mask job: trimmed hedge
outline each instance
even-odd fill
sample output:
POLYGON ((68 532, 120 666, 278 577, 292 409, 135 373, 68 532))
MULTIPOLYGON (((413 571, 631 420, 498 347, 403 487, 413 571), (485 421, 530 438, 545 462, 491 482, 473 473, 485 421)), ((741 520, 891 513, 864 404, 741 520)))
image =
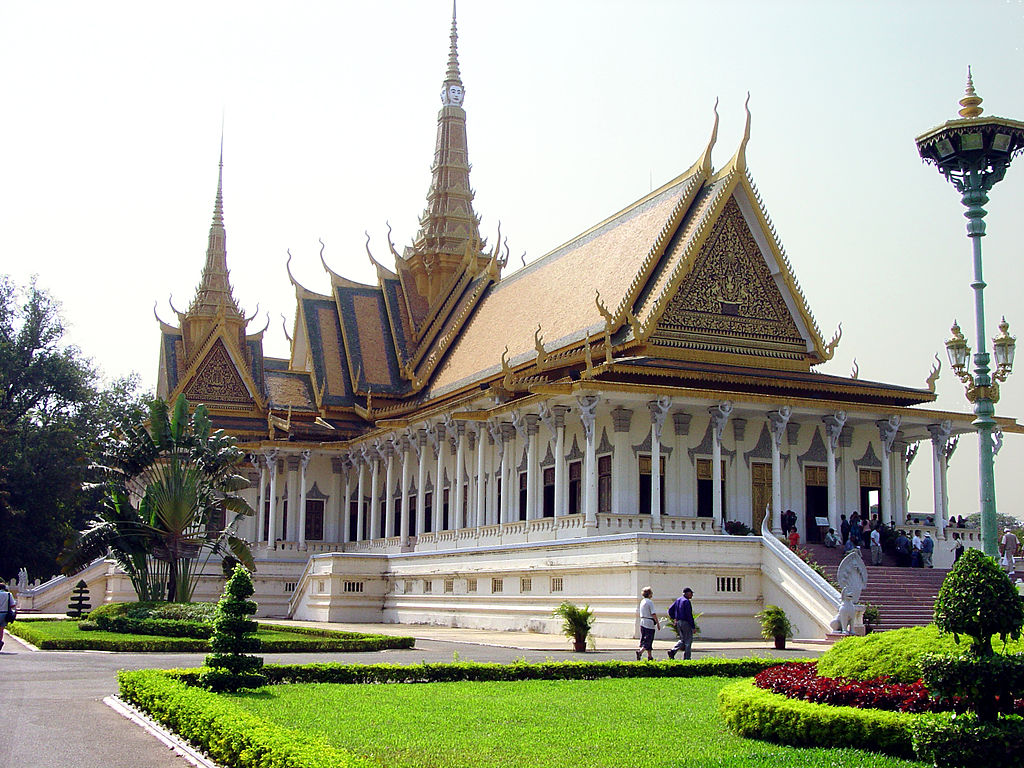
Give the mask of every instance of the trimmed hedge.
MULTIPOLYGON (((89 633, 71 638, 55 638, 25 622, 19 621, 9 625, 8 630, 43 650, 94 650, 140 652, 206 652, 210 650, 208 640, 178 637, 153 636, 123 638, 98 638, 89 633)), ((268 624, 261 624, 261 629, 274 630, 303 635, 310 635, 309 639, 301 638, 290 639, 264 638, 264 651, 273 653, 306 652, 370 652, 389 649, 409 649, 415 646, 415 638, 378 635, 364 635, 268 624)), ((39 624, 63 620, 41 619, 31 624, 39 624)))
POLYGON ((189 638, 206 640, 211 636, 213 629, 211 625, 188 620, 149 618, 133 618, 126 616, 106 617, 102 616, 94 619, 90 617, 89 622, 94 622, 99 629, 124 634, 131 634, 189 638))
POLYGON ((236 706, 230 699, 199 688, 189 686, 160 671, 154 670, 120 671, 118 675, 120 698, 148 713, 153 718, 208 754, 216 762, 229 767, 256 766, 263 768, 293 768, 300 765, 306 768, 370 768, 374 763, 333 747, 327 742, 279 727, 236 706))
POLYGON ((976 768, 980 765, 997 766, 1021 765, 1021 757, 1024 752, 1024 718, 1010 717, 988 723, 982 722, 972 715, 932 715, 919 717, 912 726, 913 744, 919 759, 926 760, 941 768, 976 768))
POLYGON ((742 737, 755 738, 793 746, 823 746, 865 748, 899 757, 914 757, 911 729, 915 719, 922 716, 894 712, 817 704, 796 700, 758 688, 748 679, 727 685, 719 694, 719 710, 729 728, 742 737))
MULTIPOLYGON (((408 665, 386 664, 353 664, 321 663, 302 665, 266 664, 262 670, 271 684, 304 683, 375 684, 471 681, 588 680, 603 678, 639 678, 652 677, 681 678, 715 676, 722 677, 749 677, 769 667, 785 663, 777 659, 751 658, 741 659, 705 659, 684 664, 668 661, 639 664, 619 661, 597 662, 575 661, 532 663, 518 661, 510 664, 468 662, 446 663, 427 663, 408 665)), ((167 673, 191 685, 197 685, 200 670, 171 670, 167 673)))

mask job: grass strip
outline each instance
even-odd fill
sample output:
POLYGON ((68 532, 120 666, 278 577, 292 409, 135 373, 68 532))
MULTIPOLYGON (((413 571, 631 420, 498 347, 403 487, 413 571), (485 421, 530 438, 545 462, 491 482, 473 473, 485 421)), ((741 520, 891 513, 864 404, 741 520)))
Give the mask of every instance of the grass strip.
POLYGON ((922 764, 852 748, 800 748, 744 739, 730 732, 715 714, 717 694, 731 679, 720 677, 665 678, 649 677, 644 679, 530 680, 515 682, 458 682, 395 686, 312 684, 277 685, 229 697, 238 707, 266 722, 324 739, 335 749, 369 758, 390 768, 451 768, 462 765, 477 768, 543 768, 571 765, 575 768, 692 768, 710 766, 753 768, 776 766, 895 768, 922 764))
MULTIPOLYGON (((94 650, 136 652, 208 652, 209 642, 203 639, 149 635, 129 635, 102 630, 82 631, 76 621, 51 620, 17 621, 8 626, 7 630, 43 650, 94 650)), ((414 647, 414 638, 379 635, 360 635, 356 633, 286 627, 261 623, 258 635, 263 644, 262 651, 267 653, 306 652, 342 652, 371 651, 414 647)))

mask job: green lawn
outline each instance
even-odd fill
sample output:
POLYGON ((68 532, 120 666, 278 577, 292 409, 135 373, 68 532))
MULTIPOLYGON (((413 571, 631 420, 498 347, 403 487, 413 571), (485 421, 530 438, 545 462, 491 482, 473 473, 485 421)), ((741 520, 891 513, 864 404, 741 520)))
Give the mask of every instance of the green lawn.
POLYGON ((231 697, 251 712, 283 726, 326 738, 331 744, 395 768, 571 768, 672 768, 798 766, 839 768, 923 766, 919 763, 848 749, 798 749, 743 739, 728 733, 717 711, 717 691, 734 680, 718 677, 679 679, 607 679, 583 681, 477 682, 373 685, 299 684, 273 686, 231 697))
MULTIPOLYGON (((75 620, 31 620, 15 622, 8 627, 9 632, 23 638, 43 650, 96 650, 146 652, 205 652, 209 650, 207 641, 199 639, 120 633, 102 630, 82 631, 75 620)), ((258 631, 265 652, 344 651, 378 650, 383 648, 412 647, 412 640, 408 638, 362 635, 356 633, 307 630, 290 631, 284 628, 261 624, 258 631)))

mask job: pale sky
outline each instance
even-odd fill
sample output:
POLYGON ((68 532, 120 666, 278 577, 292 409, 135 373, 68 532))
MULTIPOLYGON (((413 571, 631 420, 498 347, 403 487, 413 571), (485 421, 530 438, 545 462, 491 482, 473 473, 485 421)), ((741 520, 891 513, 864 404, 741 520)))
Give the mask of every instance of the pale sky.
MULTIPOLYGON (((751 92, 752 134, 747 153, 750 168, 824 336, 843 323, 843 341, 823 372, 847 375, 856 357, 861 378, 922 387, 936 352, 944 362, 936 407, 966 412, 962 386, 948 370, 943 344, 955 316, 975 348, 969 245, 956 191, 917 157, 913 137, 955 115, 969 63, 987 114, 1024 119, 1024 4, 1020 2, 756 2, 459 0, 459 46, 477 211, 492 243, 499 221, 512 253, 510 268, 537 258, 687 169, 707 144, 716 96, 722 118, 715 167, 729 160, 743 131, 743 99, 751 92)), ((211 217, 223 118, 225 218, 234 295, 248 312, 270 313, 266 353, 287 356, 281 314, 292 324, 295 300, 284 267, 289 247, 296 278, 315 292, 330 289, 318 257, 321 237, 332 269, 356 280, 375 280, 363 247, 367 230, 375 257, 387 264, 386 221, 399 249, 413 238, 426 198, 452 9, 448 0, 383 0, 376 2, 3 3, 0 7, 0 268, 22 283, 32 274, 63 303, 72 339, 110 377, 137 371, 147 387, 155 387, 159 333, 151 307, 172 322, 168 296, 184 311, 199 279, 211 217)), ((992 192, 984 242, 989 338, 1005 313, 1013 332, 1024 332, 1019 292, 1024 279, 1024 157, 992 192)), ((1024 513, 1024 439, 1011 436, 996 460, 999 509, 1024 513)), ((977 510, 977 441, 964 439, 951 462, 950 493, 953 514, 977 510)), ((930 446, 925 446, 912 471, 912 510, 931 510, 930 446)), ((1006 382, 996 413, 1024 418, 1024 372, 1006 382)))

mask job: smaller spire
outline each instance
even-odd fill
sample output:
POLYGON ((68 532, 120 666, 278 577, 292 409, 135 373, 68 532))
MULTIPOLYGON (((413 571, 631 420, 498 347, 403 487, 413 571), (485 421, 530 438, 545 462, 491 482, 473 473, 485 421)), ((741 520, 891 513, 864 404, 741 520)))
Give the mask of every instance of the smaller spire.
POLYGON ((968 70, 968 75, 964 98, 959 101, 960 106, 959 115, 964 118, 972 118, 980 116, 984 111, 981 105, 983 99, 977 95, 974 86, 972 76, 971 68, 969 65, 968 70))

